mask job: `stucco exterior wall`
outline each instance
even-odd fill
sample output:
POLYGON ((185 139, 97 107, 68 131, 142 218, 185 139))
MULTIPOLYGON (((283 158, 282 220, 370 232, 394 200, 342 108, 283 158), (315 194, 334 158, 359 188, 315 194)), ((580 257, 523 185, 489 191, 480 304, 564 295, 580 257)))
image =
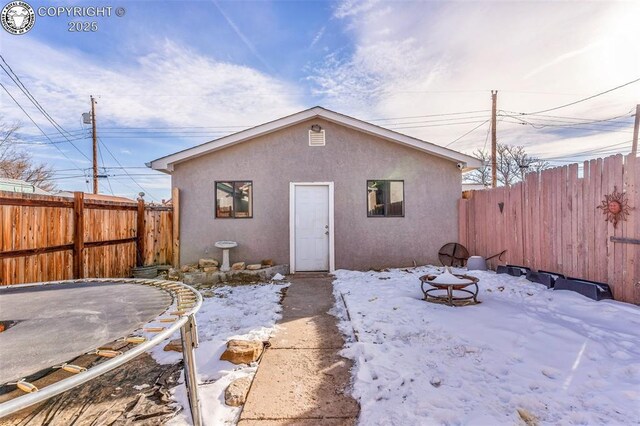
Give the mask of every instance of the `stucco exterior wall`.
POLYGON ((239 247, 231 251, 231 260, 257 263, 262 259, 271 258, 278 264, 289 263, 289 182, 335 182, 335 268, 366 270, 372 268, 399 267, 438 262, 437 253, 442 244, 457 240, 457 200, 460 196, 461 174, 455 163, 321 119, 314 119, 267 135, 177 164, 172 175, 172 185, 180 189, 180 215, 181 263, 195 262, 202 256, 221 258, 221 252, 212 245, 219 240, 231 240, 239 242, 239 247), (215 180, 252 180, 254 194, 252 219, 215 219, 215 180), (405 217, 367 218, 367 200, 366 181, 373 179, 404 179, 405 201, 405 217), (312 124, 320 124, 326 133, 326 147, 312 147, 308 146, 308 130, 312 124))

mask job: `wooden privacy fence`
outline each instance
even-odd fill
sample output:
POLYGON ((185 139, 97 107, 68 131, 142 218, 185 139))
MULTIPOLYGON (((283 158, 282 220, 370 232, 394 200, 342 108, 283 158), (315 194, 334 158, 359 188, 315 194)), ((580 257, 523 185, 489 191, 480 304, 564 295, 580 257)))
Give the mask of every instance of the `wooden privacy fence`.
POLYGON ((507 250, 504 259, 506 263, 561 273, 569 276, 608 283, 612 289, 615 299, 640 305, 640 198, 640 158, 618 155, 584 162, 582 177, 578 177, 578 163, 526 175, 525 181, 508 188, 498 188, 471 192, 470 198, 459 200, 459 239, 472 255, 489 256, 507 250), (626 195, 631 210, 627 220, 618 222, 617 227, 605 220, 603 210, 596 208, 615 188, 626 195))
POLYGON ((84 199, 84 193, 76 192, 73 199, 62 197, 0 192, 0 285, 90 277, 129 277, 134 266, 172 263, 174 254, 174 242, 173 211, 171 207, 146 206, 143 201, 124 203, 84 199))

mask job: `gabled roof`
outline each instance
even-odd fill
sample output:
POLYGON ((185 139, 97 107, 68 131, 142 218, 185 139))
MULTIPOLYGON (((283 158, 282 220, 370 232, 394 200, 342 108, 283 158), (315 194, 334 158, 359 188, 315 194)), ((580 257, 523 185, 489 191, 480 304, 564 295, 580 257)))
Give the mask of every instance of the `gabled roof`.
POLYGON ((314 118, 321 118, 331 122, 410 147, 423 152, 461 164, 461 169, 468 170, 480 167, 482 162, 476 158, 441 146, 418 139, 317 106, 312 108, 211 141, 156 159, 146 165, 150 168, 171 174, 174 165, 227 147, 247 141, 314 118))

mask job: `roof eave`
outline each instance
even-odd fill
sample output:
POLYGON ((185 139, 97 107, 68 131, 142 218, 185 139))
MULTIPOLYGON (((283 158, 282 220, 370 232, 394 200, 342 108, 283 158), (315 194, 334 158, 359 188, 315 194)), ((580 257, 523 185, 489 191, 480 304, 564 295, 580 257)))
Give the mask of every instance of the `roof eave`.
POLYGON ((384 139, 389 140, 450 161, 461 163, 463 171, 472 170, 481 166, 480 160, 462 153, 400 133, 317 106, 312 108, 214 140, 156 159, 146 165, 152 169, 171 174, 175 164, 217 151, 217 150, 277 131, 283 128, 317 117, 384 139))

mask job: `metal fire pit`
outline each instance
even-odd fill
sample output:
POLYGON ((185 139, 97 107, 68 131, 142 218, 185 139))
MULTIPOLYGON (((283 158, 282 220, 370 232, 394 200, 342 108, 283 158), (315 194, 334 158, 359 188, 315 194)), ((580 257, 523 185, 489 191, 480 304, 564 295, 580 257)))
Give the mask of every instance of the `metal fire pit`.
POLYGON ((479 279, 473 276, 458 274, 453 274, 446 270, 445 273, 438 275, 425 275, 420 277, 421 285, 421 289, 424 295, 424 300, 433 303, 445 304, 449 306, 461 306, 472 305, 480 303, 477 299, 479 288, 477 284, 479 279), (453 277, 447 282, 448 275, 453 277), (425 284, 431 287, 425 289, 425 284), (467 282, 460 282, 464 280, 467 282))

